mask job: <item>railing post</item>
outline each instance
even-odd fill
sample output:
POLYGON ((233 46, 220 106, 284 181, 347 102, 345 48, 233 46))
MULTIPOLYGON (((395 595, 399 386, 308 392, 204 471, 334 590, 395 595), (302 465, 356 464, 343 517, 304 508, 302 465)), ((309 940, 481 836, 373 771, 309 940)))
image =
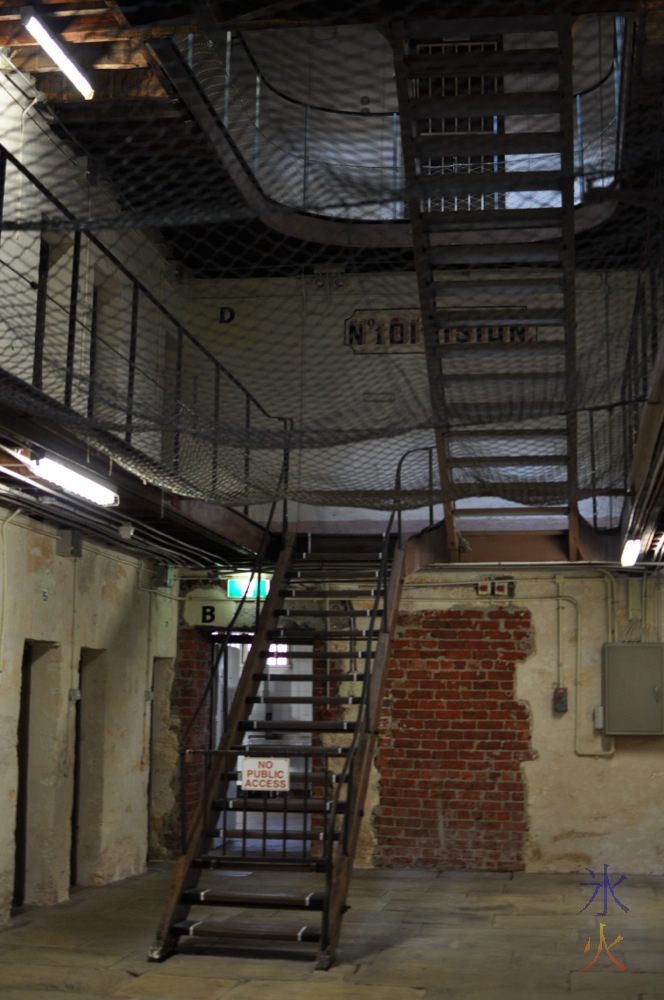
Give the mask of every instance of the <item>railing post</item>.
POLYGON ((179 426, 182 404, 182 369, 184 341, 184 332, 182 327, 178 324, 177 329, 176 364, 175 389, 175 402, 174 407, 175 425, 173 435, 173 472, 178 473, 180 464, 180 433, 179 426))
POLYGON ((75 356, 76 334, 79 278, 81 247, 81 230, 76 230, 74 238, 73 251, 68 332, 66 359, 64 403, 67 408, 71 408, 73 391, 73 383, 75 356))
MULTIPOLYGON (((249 437, 251 426, 251 401, 249 396, 245 396, 245 429, 246 439, 244 454, 244 475, 246 495, 248 500, 249 486, 249 479, 251 467, 251 453, 249 437)), ((244 512, 247 517, 250 509, 247 501, 244 506, 244 512)))
POLYGON ((308 197, 308 168, 309 136, 309 104, 305 105, 304 127, 303 150, 303 190, 302 207, 306 212, 308 197))
POLYGON ((288 498, 289 478, 290 458, 289 421, 285 419, 284 423, 285 441, 284 445, 283 466, 282 486, 283 490, 282 513, 282 534, 285 539, 288 528, 288 498))
POLYGON ((228 128, 230 113, 230 97, 231 75, 232 36, 231 32, 227 30, 226 35, 225 62, 225 78, 223 121, 224 126, 228 128))
POLYGON ((254 157, 253 172, 257 181, 259 177, 260 153, 260 111, 261 89, 261 78, 259 73, 256 74, 255 95, 255 119, 254 124, 255 128, 254 147, 254 157))
POLYGON ((212 483, 213 491, 217 491, 218 481, 219 449, 219 428, 220 406, 221 395, 220 378, 220 369, 218 364, 215 364, 214 410, 213 416, 215 432, 213 445, 212 468, 212 483))
MULTIPOLYGON (((396 195, 399 185, 399 155, 401 146, 400 141, 400 129, 399 116, 398 112, 393 112, 393 119, 392 142, 392 188, 396 195)), ((399 206, 404 202, 400 202, 395 199, 393 202, 392 216, 394 220, 400 218, 399 206)))
POLYGON ((577 142, 577 175, 580 187, 579 196, 580 200, 582 200, 585 190, 584 159, 583 140, 582 105, 582 101, 581 94, 576 94, 576 120, 577 142))
POLYGON ((4 206, 5 196, 6 178, 7 156, 4 147, 0 147, 0 241, 2 237, 2 233, 4 217, 4 206))
POLYGON ((43 388, 43 366, 45 335, 48 275, 50 259, 50 245, 42 236, 40 242, 40 248, 38 269, 37 292, 33 362, 32 385, 39 389, 43 388))
POLYGON ((138 283, 134 281, 132 291, 132 300, 130 330, 130 344, 128 366, 127 399, 125 441, 131 445, 133 418, 137 347, 138 324, 139 290, 138 283))

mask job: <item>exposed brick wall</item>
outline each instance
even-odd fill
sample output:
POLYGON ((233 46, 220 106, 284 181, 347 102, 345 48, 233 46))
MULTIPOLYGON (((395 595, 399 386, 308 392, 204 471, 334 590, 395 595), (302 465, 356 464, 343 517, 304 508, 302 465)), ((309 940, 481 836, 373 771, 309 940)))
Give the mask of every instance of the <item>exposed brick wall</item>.
POLYGON ((530 746, 529 709, 514 699, 515 665, 533 650, 533 632, 530 611, 511 607, 453 609, 400 615, 392 650, 377 759, 380 778, 380 804, 373 815, 377 843, 373 862, 378 866, 461 870, 523 870, 527 829, 524 782, 520 763, 535 756, 530 746))
MULTIPOLYGON (((181 740, 189 726, 206 688, 210 676, 212 645, 197 628, 180 628, 178 635, 178 649, 175 664, 175 676, 171 694, 171 708, 173 719, 178 721, 181 740)), ((186 760, 185 775, 185 808, 186 822, 190 821, 203 794, 205 774, 205 756, 196 755, 186 760)), ((210 724, 209 699, 207 697, 187 737, 186 745, 191 748, 209 748, 210 724)), ((180 773, 175 777, 178 803, 164 837, 165 845, 171 852, 179 853, 181 848, 180 831, 181 826, 180 773)))

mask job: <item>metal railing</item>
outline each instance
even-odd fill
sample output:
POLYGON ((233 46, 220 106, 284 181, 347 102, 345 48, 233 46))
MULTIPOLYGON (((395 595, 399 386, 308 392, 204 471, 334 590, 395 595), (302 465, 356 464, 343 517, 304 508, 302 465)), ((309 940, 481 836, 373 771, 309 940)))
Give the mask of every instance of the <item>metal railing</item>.
MULTIPOLYGON (((365 107, 359 111, 323 106, 286 94, 269 79, 244 36, 228 31, 224 46, 195 41, 191 36, 181 36, 177 41, 182 56, 197 76, 239 156, 265 196, 286 207, 330 218, 347 218, 366 221, 396 221, 407 219, 406 201, 401 190, 404 176, 400 137, 399 113, 396 109, 377 112, 365 107)), ((615 18, 608 69, 604 70, 602 46, 606 41, 598 37, 599 78, 574 94, 576 202, 580 204, 591 189, 614 183, 622 134, 620 115, 624 74, 624 19, 615 18)), ((523 157, 511 156, 499 165, 501 170, 521 170, 523 157)), ((461 161, 452 171, 468 169, 461 161)))
MULTIPOLYGON (((129 455, 133 467, 158 485, 180 487, 181 492, 210 498, 229 489, 224 477, 230 464, 239 506, 256 469, 251 446, 268 430, 272 441, 282 445, 280 459, 261 460, 261 479, 271 467, 284 493, 287 489, 289 440, 293 420, 271 414, 242 383, 89 228, 82 226, 74 213, 7 149, 0 145, 0 233, 16 233, 11 246, 0 240, 0 273, 4 271, 2 320, 5 330, 5 346, 0 334, 0 369, 22 384, 21 401, 28 411, 51 412, 54 420, 104 441, 104 449, 118 460, 129 455), (32 225, 2 215, 6 199, 20 184, 41 209, 32 225), (49 271, 49 247, 58 246, 57 281, 49 271)), ((274 494, 274 481, 266 492, 274 494)))

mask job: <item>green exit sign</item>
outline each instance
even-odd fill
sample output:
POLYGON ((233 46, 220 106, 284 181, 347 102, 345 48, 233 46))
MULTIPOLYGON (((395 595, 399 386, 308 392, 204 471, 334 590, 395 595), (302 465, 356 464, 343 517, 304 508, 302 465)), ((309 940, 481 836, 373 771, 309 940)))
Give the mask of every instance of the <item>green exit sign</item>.
POLYGON ((245 596, 250 599, 256 599, 258 595, 262 600, 267 596, 269 589, 270 581, 263 578, 260 579, 260 591, 259 588, 259 582, 257 578, 251 579, 238 577, 228 579, 227 584, 227 595, 229 598, 240 599, 245 596))

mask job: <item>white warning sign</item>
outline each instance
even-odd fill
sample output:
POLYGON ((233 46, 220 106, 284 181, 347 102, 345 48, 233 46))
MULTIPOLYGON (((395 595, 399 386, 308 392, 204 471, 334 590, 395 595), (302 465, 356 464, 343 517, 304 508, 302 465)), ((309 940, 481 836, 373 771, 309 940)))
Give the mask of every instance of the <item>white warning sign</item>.
POLYGON ((272 791, 288 792, 290 788, 290 781, 289 762, 288 758, 268 758, 244 757, 242 764, 241 777, 241 783, 244 791, 261 791, 265 792, 272 791))

